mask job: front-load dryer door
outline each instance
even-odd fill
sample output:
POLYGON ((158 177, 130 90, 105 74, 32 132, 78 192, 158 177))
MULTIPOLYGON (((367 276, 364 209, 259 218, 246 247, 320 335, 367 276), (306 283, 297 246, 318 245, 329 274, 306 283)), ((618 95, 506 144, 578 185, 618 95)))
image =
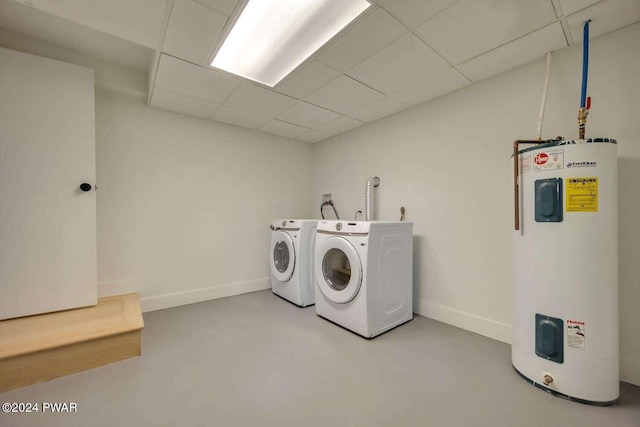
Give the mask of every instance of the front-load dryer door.
POLYGON ((320 290, 330 300, 337 303, 346 303, 352 300, 357 294, 360 288, 362 280, 362 267, 360 259, 356 250, 351 243, 341 237, 330 237, 319 244, 317 248, 315 273, 317 282, 320 290))
POLYGON ((270 263, 272 272, 275 278, 281 282, 288 282, 292 276, 295 266, 295 252, 293 242, 289 234, 283 231, 275 231, 272 237, 271 246, 271 259, 270 263))

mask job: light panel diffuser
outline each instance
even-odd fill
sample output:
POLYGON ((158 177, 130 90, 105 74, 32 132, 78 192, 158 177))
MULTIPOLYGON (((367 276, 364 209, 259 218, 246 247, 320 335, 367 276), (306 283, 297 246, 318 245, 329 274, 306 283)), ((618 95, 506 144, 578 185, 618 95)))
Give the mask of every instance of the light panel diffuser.
POLYGON ((371 5, 367 0, 249 0, 211 64, 212 66, 226 71, 273 87, 341 30, 371 5))

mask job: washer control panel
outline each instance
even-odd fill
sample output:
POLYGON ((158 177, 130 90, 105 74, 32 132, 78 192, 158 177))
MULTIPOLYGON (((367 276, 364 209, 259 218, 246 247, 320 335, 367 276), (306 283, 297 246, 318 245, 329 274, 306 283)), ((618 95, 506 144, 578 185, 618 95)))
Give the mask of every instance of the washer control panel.
POLYGON ((370 222, 364 221, 352 221, 354 222, 335 220, 330 220, 326 221, 318 221, 318 231, 322 231, 331 232, 339 234, 368 234, 370 229, 370 222))

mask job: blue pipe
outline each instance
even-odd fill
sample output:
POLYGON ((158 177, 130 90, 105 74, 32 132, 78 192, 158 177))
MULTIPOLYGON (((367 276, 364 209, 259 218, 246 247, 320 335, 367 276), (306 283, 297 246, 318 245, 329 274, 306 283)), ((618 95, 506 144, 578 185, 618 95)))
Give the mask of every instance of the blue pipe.
POLYGON ((589 26, 590 20, 584 22, 583 35, 583 63, 582 86, 580 106, 582 108, 586 107, 587 91, 588 62, 589 48, 589 26))

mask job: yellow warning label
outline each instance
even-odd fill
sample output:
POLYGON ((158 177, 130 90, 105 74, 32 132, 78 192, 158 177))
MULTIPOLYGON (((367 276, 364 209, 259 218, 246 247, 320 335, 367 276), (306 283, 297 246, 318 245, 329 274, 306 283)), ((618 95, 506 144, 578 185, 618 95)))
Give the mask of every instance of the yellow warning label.
POLYGON ((570 178, 567 180, 566 193, 566 212, 598 212, 598 177, 585 177, 583 178, 570 178))

